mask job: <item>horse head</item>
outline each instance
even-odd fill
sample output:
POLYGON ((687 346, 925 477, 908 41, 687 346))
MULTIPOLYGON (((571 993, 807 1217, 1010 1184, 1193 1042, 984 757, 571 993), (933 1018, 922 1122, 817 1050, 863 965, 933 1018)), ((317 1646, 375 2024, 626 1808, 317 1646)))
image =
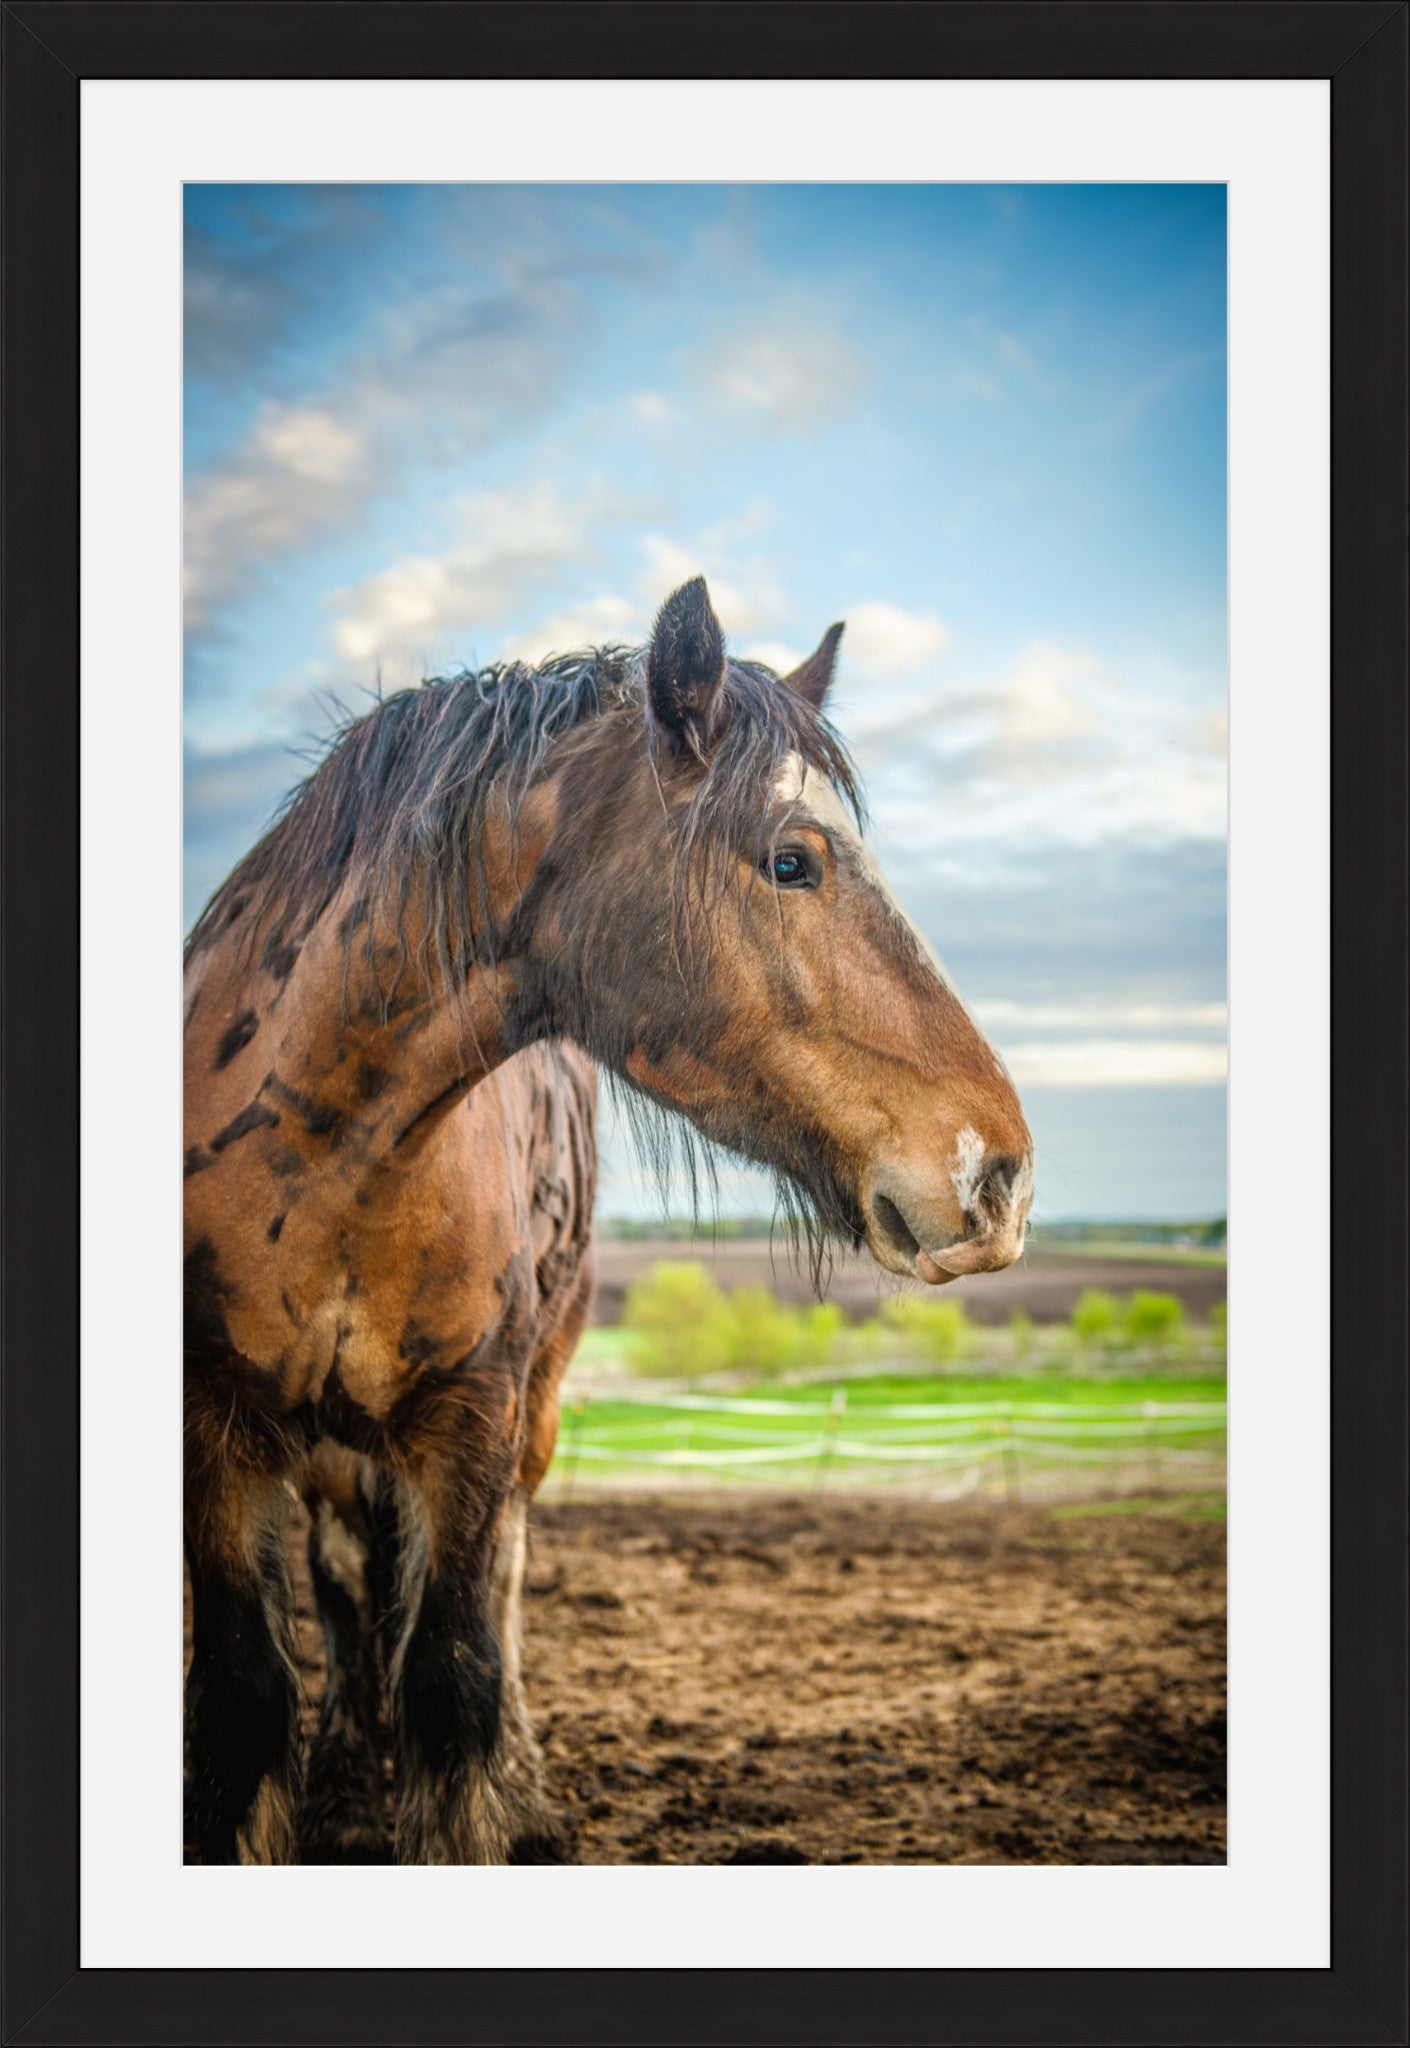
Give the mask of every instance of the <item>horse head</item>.
POLYGON ((1032 1142, 1014 1086, 927 942, 901 908, 865 843, 853 771, 823 712, 843 628, 832 626, 815 653, 789 676, 730 658, 703 579, 694 579, 666 600, 645 653, 602 664, 600 717, 581 723, 554 752, 525 812, 538 852, 510 937, 521 1035, 569 1035, 649 1102, 684 1115, 706 1137, 772 1168, 820 1231, 866 1244, 884 1269, 933 1283, 1009 1265, 1020 1255, 1033 1192, 1032 1142))

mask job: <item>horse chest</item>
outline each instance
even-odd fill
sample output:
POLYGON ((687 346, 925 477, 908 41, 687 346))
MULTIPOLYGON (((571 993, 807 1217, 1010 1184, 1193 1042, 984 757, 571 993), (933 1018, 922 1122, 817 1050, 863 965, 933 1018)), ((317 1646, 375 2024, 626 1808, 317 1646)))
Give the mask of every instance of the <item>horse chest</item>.
POLYGON ((299 1232, 287 1231, 288 1241, 247 1265, 217 1266, 229 1351, 277 1379, 281 1404, 289 1411, 350 1407, 373 1422, 386 1422, 417 1379, 453 1372, 470 1356, 488 1347, 511 1319, 515 1290, 463 1245, 403 1234, 359 1240, 347 1231, 338 1233, 336 1248, 315 1244, 300 1257, 299 1232))

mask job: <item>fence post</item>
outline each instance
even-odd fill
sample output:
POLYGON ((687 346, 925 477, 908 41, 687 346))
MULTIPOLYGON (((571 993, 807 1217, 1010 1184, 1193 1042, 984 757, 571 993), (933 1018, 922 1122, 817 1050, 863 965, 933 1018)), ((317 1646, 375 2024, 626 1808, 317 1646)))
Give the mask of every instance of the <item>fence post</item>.
POLYGON ((829 1411, 824 1420, 823 1429, 824 1441, 815 1475, 814 1488, 821 1492, 831 1467, 835 1441, 841 1417, 846 1408, 847 1390, 845 1384, 833 1389, 829 1411))
POLYGON ((1014 1437, 1012 1406, 1008 1403, 1002 1426, 1004 1441, 1003 1456, 1007 1497, 1010 1505, 1019 1505, 1021 1501, 1017 1443, 1014 1437))
POLYGON ((1143 1410, 1147 1423, 1147 1464, 1148 1484, 1158 1489, 1160 1482, 1159 1432, 1155 1403, 1148 1401, 1143 1404, 1143 1410))

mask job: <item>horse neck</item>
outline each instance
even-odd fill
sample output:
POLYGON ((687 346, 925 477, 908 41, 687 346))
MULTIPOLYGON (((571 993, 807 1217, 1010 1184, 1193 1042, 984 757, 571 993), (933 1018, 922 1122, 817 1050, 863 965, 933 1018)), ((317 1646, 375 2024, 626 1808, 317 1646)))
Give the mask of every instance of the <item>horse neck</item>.
POLYGON ((208 969, 220 989, 206 1030, 224 1029, 208 1063, 198 1054, 190 1066, 205 1072, 236 1113, 253 1100, 280 1118, 277 1138, 300 1150, 306 1175, 365 1192, 394 1169, 412 1165, 443 1126, 445 1114, 509 1055, 502 1020, 513 977, 505 967, 470 966, 457 986, 448 986, 416 931, 416 919, 387 910, 368 914, 350 888, 330 905, 298 947, 278 947, 259 934, 244 972, 214 960, 208 969), (248 1035, 226 1073, 219 1070, 232 1036, 248 1035))

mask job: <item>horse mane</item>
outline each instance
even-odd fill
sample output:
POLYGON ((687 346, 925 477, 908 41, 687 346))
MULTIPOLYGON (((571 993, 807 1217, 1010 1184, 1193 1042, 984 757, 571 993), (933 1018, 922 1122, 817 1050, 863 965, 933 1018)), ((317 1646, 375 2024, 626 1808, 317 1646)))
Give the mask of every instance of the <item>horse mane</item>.
MULTIPOLYGON (((262 939, 262 964, 279 968, 319 921, 352 875, 359 879, 359 902, 392 904, 401 918, 416 896, 428 965, 453 1000, 473 966, 492 960, 494 939, 482 847, 492 804, 513 833, 522 806, 555 744, 606 713, 633 712, 645 728, 638 740, 656 773, 663 740, 646 714, 647 649, 609 645, 553 657, 538 666, 507 662, 431 679, 391 695, 335 726, 314 769, 288 793, 269 828, 207 902, 185 942, 187 962, 238 926, 248 959, 262 939)), ((856 775, 840 737, 802 695, 763 663, 728 660, 720 735, 678 820, 677 904, 708 895, 712 875, 724 882, 741 831, 757 827, 759 803, 791 753, 828 779, 861 822, 864 808, 856 775)), ((714 1188, 716 1148, 689 1125, 608 1074, 637 1151, 665 1200, 675 1173, 683 1173, 694 1214, 714 1188)), ((829 1236, 857 1237, 847 1205, 774 1174, 784 1234, 796 1252, 803 1245, 819 1288, 829 1236)), ((371 946, 372 919, 344 919, 347 958, 360 935, 371 946)))
MULTIPOLYGON (((190 930, 184 954, 188 961, 238 921, 252 936, 271 918, 265 952, 306 936, 354 871, 363 877, 362 897, 405 909, 418 885, 429 889, 429 943, 448 993, 493 941, 484 917, 479 952, 472 947, 470 926, 489 904, 482 846, 492 801, 511 829, 555 742, 606 712, 634 709, 644 717, 646 650, 610 645, 552 657, 535 668, 515 661, 430 679, 384 698, 334 727, 313 770, 287 794, 267 831, 216 890, 190 930)), ((860 820, 862 807, 855 771, 837 734, 805 700, 765 664, 732 660, 727 663, 723 731, 681 821, 681 867, 699 877, 750 812, 789 752, 830 779, 860 820)))

